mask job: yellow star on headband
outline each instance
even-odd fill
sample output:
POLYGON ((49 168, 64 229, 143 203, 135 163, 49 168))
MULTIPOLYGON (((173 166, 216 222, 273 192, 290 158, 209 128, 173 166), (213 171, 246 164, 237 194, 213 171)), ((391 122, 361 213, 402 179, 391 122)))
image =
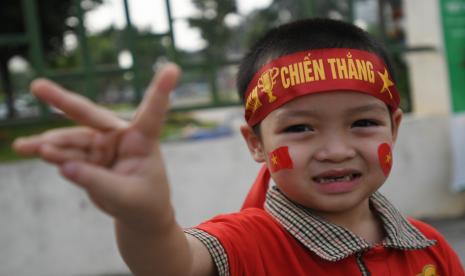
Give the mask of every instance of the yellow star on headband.
POLYGON ((389 87, 393 86, 394 84, 389 78, 388 72, 386 68, 385 69, 383 74, 382 74, 379 72, 377 72, 380 77, 381 78, 383 82, 383 86, 380 92, 381 93, 385 93, 383 92, 388 91, 389 95, 392 100, 393 97, 391 91, 390 92, 389 87))

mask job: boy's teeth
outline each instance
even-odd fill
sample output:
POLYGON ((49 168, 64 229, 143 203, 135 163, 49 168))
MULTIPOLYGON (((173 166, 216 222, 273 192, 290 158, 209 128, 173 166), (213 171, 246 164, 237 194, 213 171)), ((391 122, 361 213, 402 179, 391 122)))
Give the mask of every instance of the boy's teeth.
POLYGON ((354 177, 354 175, 352 174, 350 175, 349 175, 338 177, 331 177, 317 178, 317 181, 322 184, 334 182, 339 181, 351 181, 354 177))

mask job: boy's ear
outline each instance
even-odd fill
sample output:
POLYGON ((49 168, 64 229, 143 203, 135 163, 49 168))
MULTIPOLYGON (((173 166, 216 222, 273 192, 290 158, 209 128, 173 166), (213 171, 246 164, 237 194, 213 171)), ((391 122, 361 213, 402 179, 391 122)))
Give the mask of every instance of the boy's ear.
POLYGON ((255 161, 260 163, 265 161, 265 156, 263 148, 263 145, 261 140, 254 131, 249 125, 242 125, 240 128, 241 133, 245 141, 252 156, 255 161))
POLYGON ((399 107, 397 110, 392 113, 392 121, 393 125, 392 128, 393 142, 394 144, 396 140, 398 135, 398 132, 403 115, 403 113, 401 109, 399 107))

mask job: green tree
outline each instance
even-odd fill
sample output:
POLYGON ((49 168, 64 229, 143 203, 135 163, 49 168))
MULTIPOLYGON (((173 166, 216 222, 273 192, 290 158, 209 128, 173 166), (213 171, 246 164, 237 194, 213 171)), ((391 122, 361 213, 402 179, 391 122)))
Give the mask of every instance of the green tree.
POLYGON ((225 22, 226 17, 231 14, 237 13, 236 0, 224 0, 220 1, 216 0, 192 0, 193 3, 199 11, 198 15, 188 19, 190 26, 197 28, 200 30, 202 38, 206 41, 208 45, 204 52, 208 60, 224 59, 225 48, 228 43, 233 31, 225 22))
MULTIPOLYGON (((42 47, 47 56, 62 51, 63 45, 63 34, 72 28, 65 23, 67 19, 75 15, 76 11, 74 4, 75 0, 37 0, 37 6, 42 42, 42 47)), ((5 95, 5 100, 8 107, 8 117, 11 118, 15 117, 14 98, 11 75, 8 69, 8 63, 12 56, 18 55, 28 59, 28 47, 24 45, 9 45, 0 47, 0 77, 5 95)), ((0 12, 0 35, 8 35, 25 33, 25 27, 23 13, 22 1, 14 0, 3 0, 0 12)), ((82 3, 85 9, 92 9, 104 0, 83 0, 82 3)))
MULTIPOLYGON (((118 59, 121 53, 125 52, 129 53, 128 44, 129 29, 119 29, 112 26, 98 32, 87 35, 86 39, 88 48, 91 49, 90 53, 90 58, 96 69, 112 69, 120 66, 118 59)), ((148 30, 140 30, 135 28, 130 31, 134 33, 133 44, 133 54, 138 59, 137 70, 141 83, 149 83, 154 71, 154 66, 157 60, 169 55, 166 46, 162 45, 160 37, 148 30)), ((62 70, 78 68, 83 65, 80 62, 81 48, 79 44, 75 49, 68 50, 66 53, 56 53, 56 55, 50 62, 50 67, 62 70)), ((99 77, 97 84, 97 91, 103 92, 96 98, 101 101, 109 90, 119 91, 123 91, 127 84, 128 79, 119 74, 109 74, 99 77)), ((72 82, 64 84, 70 89, 79 91, 83 89, 72 82)), ((126 77, 131 74, 125 74, 126 77)))

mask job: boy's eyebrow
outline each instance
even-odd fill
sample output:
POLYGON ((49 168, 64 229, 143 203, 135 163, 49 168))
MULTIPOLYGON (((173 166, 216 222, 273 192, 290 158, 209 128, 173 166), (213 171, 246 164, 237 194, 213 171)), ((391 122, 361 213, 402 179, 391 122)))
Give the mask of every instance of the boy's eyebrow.
POLYGON ((292 109, 288 109, 290 110, 279 110, 281 111, 276 114, 276 121, 277 125, 280 125, 286 123, 289 118, 293 118, 312 117, 318 117, 318 113, 312 110, 308 109, 296 109, 298 110, 292 109))
POLYGON ((279 120, 285 117, 306 117, 317 116, 317 113, 311 110, 307 109, 299 109, 297 110, 292 109, 288 110, 282 110, 281 112, 277 113, 276 118, 279 120))
MULTIPOLYGON (((291 117, 318 117, 318 112, 308 109, 290 109, 288 110, 283 110, 276 114, 276 119, 279 121, 291 117)), ((349 114, 354 114, 371 111, 376 111, 383 112, 388 111, 386 106, 384 104, 372 103, 367 104, 350 108, 344 113, 349 114)))
POLYGON ((373 103, 369 103, 371 104, 368 104, 356 107, 350 108, 347 110, 347 114, 351 114, 364 112, 369 111, 388 111, 386 106, 383 104, 373 103))

